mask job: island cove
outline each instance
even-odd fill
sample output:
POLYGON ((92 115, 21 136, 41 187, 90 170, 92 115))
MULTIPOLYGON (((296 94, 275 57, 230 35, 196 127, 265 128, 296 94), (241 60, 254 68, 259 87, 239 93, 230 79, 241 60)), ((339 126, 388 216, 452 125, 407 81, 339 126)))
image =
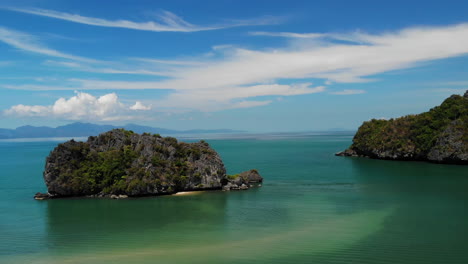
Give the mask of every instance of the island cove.
POLYGON ((344 156, 365 157, 377 159, 418 161, 426 161, 438 163, 468 165, 468 90, 463 96, 457 95, 453 95, 445 100, 441 105, 433 108, 427 112, 416 115, 410 115, 391 120, 374 119, 363 123, 354 136, 352 145, 344 151, 335 154, 338 156, 344 156))
POLYGON ((37 193, 34 198, 41 200, 51 198, 76 197, 103 197, 118 198, 165 195, 181 192, 211 190, 244 190, 254 186, 259 186, 263 179, 256 170, 250 170, 234 175, 227 175, 224 164, 217 152, 204 141, 193 143, 178 142, 176 138, 170 137, 162 137, 158 134, 143 133, 142 135, 123 129, 114 129, 95 137, 91 135, 86 142, 70 140, 57 146, 46 159, 45 169, 43 176, 48 190, 47 194, 37 193))

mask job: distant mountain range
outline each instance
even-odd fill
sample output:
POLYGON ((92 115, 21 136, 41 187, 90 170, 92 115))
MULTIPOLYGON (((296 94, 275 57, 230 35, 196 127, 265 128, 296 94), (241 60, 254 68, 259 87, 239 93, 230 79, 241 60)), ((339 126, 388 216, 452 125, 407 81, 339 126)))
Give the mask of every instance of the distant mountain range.
POLYGON ((199 134, 222 133, 241 133, 246 131, 223 129, 206 130, 202 129, 186 130, 173 130, 169 129, 129 124, 123 126, 103 125, 76 122, 68 125, 60 126, 55 128, 43 126, 39 127, 31 126, 22 126, 15 129, 4 129, 0 128, 0 139, 27 138, 36 138, 59 137, 82 137, 93 136, 117 128, 122 128, 133 131, 137 133, 156 133, 165 135, 178 134, 199 134))

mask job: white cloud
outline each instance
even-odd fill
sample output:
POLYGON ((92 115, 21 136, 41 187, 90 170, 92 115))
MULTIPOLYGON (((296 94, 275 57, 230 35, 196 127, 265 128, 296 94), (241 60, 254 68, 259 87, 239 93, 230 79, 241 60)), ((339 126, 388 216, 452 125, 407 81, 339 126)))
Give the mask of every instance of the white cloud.
POLYGON ((83 81, 84 88, 91 87, 106 87, 110 89, 173 89, 177 90, 194 89, 212 90, 217 89, 229 89, 248 85, 272 83, 282 79, 288 79, 296 82, 302 79, 316 78, 331 82, 343 83, 364 82, 374 81, 369 76, 395 70, 414 67, 424 62, 464 55, 468 53, 468 35, 468 24, 459 24, 454 26, 406 29, 398 32, 375 35, 360 33, 354 33, 340 38, 356 41, 356 43, 348 44, 329 42, 319 45, 313 45, 299 49, 289 48, 263 51, 234 48, 224 57, 220 60, 206 62, 202 65, 172 68, 168 80, 153 82, 83 81))
MULTIPOLYGON (((263 31, 253 32, 249 32, 249 35, 254 36, 279 37, 291 39, 303 39, 303 40, 307 39, 317 41, 338 41, 354 43, 361 44, 370 44, 363 38, 366 34, 358 30, 354 32, 346 34, 336 33, 305 33, 283 32, 267 32, 263 31)), ((307 42, 310 43, 317 43, 315 42, 307 42)))
POLYGON ((50 107, 35 105, 37 106, 32 106, 20 104, 18 105, 13 106, 9 109, 4 111, 4 114, 8 115, 21 116, 41 117, 46 116, 50 114, 50 107))
MULTIPOLYGON (((70 79, 55 86, 33 84, 1 85, 6 88, 38 90, 69 89, 90 90, 145 89, 161 89, 170 90, 168 96, 155 100, 153 106, 175 109, 195 109, 203 111, 212 111, 247 106, 258 106, 272 103, 267 99, 260 99, 256 97, 273 96, 291 96, 325 91, 325 87, 312 87, 308 82, 312 79, 322 79, 327 86, 333 83, 349 83, 374 81, 371 76, 390 71, 415 67, 425 62, 460 56, 468 54, 468 23, 448 26, 411 28, 389 33, 377 34, 368 34, 361 32, 348 34, 316 34, 319 39, 323 36, 323 41, 310 43, 306 40, 299 48, 289 45, 281 49, 253 50, 227 46, 220 50, 213 50, 220 53, 206 61, 206 57, 200 56, 200 60, 166 60, 148 59, 144 62, 154 61, 145 69, 139 64, 125 69, 128 73, 144 71, 162 73, 166 78, 156 81, 126 81, 70 79), (154 71, 154 64, 158 64, 161 70, 154 71)), ((110 66, 97 69, 91 68, 97 72, 112 72, 110 66)), ((360 93, 360 90, 344 90, 337 94, 351 94, 360 93)), ((83 65, 68 65, 72 67, 83 68, 83 65)))
POLYGON ((122 120, 138 118, 130 113, 134 110, 147 110, 151 109, 138 102, 130 107, 120 102, 118 97, 115 93, 111 93, 96 97, 90 94, 81 92, 76 92, 76 95, 69 98, 70 99, 62 98, 58 99, 53 105, 46 106, 34 105, 35 106, 22 105, 22 104, 13 106, 9 109, 4 111, 5 115, 17 117, 44 117, 68 120, 88 120, 103 121, 122 120), (135 109, 135 105, 138 109, 135 109))
POLYGON ((72 61, 64 61, 46 60, 43 64, 48 66, 52 66, 65 67, 85 72, 99 73, 112 74, 120 74, 143 75, 166 76, 170 75, 169 71, 164 72, 142 69, 126 69, 122 68, 120 69, 105 67, 98 67, 72 61))
POLYGON ((267 100, 269 101, 245 101, 245 100, 243 101, 235 102, 231 104, 226 108, 224 109, 228 109, 245 108, 249 108, 254 107, 267 105, 271 103, 273 101, 267 100))
POLYGON ((126 20, 108 20, 100 18, 96 18, 83 16, 77 14, 73 14, 51 10, 32 8, 6 8, 6 9, 23 13, 53 18, 77 23, 103 27, 126 28, 136 30, 164 32, 190 32, 212 30, 242 26, 265 25, 278 23, 280 19, 273 17, 265 17, 247 20, 239 20, 229 23, 207 26, 200 26, 189 23, 180 17, 168 11, 163 11, 158 17, 160 22, 153 21, 143 22, 137 22, 126 20))
POLYGON ((206 63, 192 60, 164 60, 160 59, 140 58, 133 58, 133 60, 139 61, 156 64, 170 65, 187 66, 199 66, 204 64, 206 63))
POLYGON ((302 33, 282 32, 267 32, 260 31, 256 32, 249 32, 249 35, 256 36, 261 36, 276 37, 295 38, 322 38, 326 36, 326 34, 316 33, 302 33))
POLYGON ((31 35, 21 32, 5 28, 6 27, 0 27, 0 41, 5 43, 18 49, 34 53, 55 57, 74 60, 78 61, 91 62, 96 62, 96 60, 86 58, 65 53, 52 49, 46 47, 40 43, 31 35))
POLYGON ((149 106, 144 105, 144 104, 139 101, 137 101, 134 105, 129 108, 129 109, 134 110, 151 110, 151 107, 149 106))
POLYGON ((69 85, 62 85, 64 86, 54 85, 34 84, 23 84, 17 85, 5 84, 1 84, 0 87, 8 89, 17 90, 39 91, 52 91, 71 90, 75 90, 80 89, 80 87, 69 85))
MULTIPOLYGON (((187 89, 177 89, 164 98, 152 101, 157 105, 160 110, 167 109, 174 111, 182 110, 187 111, 198 110, 207 112, 228 109, 242 108, 262 106, 273 102, 270 100, 247 100, 251 98, 269 96, 289 96, 309 94, 324 92, 327 89, 323 86, 317 86, 313 87, 311 83, 301 83, 290 85, 270 84, 236 87, 231 87, 227 89, 192 89, 188 86, 187 89)), ((15 86, 3 85, 3 87, 8 88, 42 90, 69 90, 74 87, 50 87, 46 85, 24 86, 19 87, 15 86)), ((79 80, 73 80, 76 82, 83 82, 81 88, 86 87, 93 90, 106 89, 110 83, 97 81, 79 80)), ((151 107, 137 101, 135 104, 127 108, 131 110, 151 110, 151 107)), ((120 83, 113 83, 111 86, 115 89, 129 89, 130 82, 124 82, 120 83)), ((146 83, 139 83, 139 85, 133 88, 138 89, 142 89, 146 87, 151 87, 151 82, 146 83)), ((62 98, 55 103, 60 105, 65 99, 62 98)), ((87 95, 77 101, 84 101, 89 94, 81 93, 87 95)), ((78 99, 74 98, 65 101, 72 103, 78 99)))
MULTIPOLYGON (((103 61, 77 56, 52 49, 47 47, 34 36, 23 32, 17 31, 0 26, 0 42, 3 42, 20 50, 63 59, 67 61, 47 60, 42 65, 64 67, 85 72, 115 74, 151 75, 158 76, 167 76, 171 74, 169 70, 161 71, 157 71, 150 69, 139 69, 124 67, 118 63, 110 61, 103 61)), ((4 61, 0 61, 0 66, 4 66, 12 64, 12 62, 4 61)), ((158 60, 146 60, 155 64, 158 60)), ((173 62, 173 64, 179 65, 183 62, 173 62)), ((172 62, 166 61, 167 65, 172 62)), ((163 62, 161 59, 159 63, 163 62)), ((122 63, 125 65, 129 63, 122 63)), ((145 59, 139 59, 142 61, 145 59)))
POLYGON ((331 92, 331 94, 338 95, 349 95, 362 94, 367 92, 364 90, 358 90, 346 89, 344 90, 335 92, 331 92))
POLYGON ((312 83, 303 83, 294 85, 281 85, 277 84, 259 85, 240 87, 233 87, 226 89, 189 89, 177 91, 160 100, 156 100, 155 103, 162 108, 176 109, 197 110, 208 112, 216 111, 228 109, 254 107, 266 105, 274 102, 270 100, 247 100, 250 98, 269 96, 288 96, 310 94, 324 92, 326 87, 322 86, 312 87, 312 83))

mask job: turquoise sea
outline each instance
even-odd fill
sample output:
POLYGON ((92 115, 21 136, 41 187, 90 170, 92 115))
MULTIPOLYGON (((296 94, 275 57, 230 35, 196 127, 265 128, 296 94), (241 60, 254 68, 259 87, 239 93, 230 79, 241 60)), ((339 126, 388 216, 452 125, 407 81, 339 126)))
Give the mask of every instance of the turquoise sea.
POLYGON ((282 134, 212 138, 207 140, 222 156, 229 173, 236 173, 253 168, 258 169, 266 180, 262 187, 245 191, 222 192, 218 191, 187 195, 117 200, 103 199, 69 199, 37 201, 32 198, 35 192, 46 190, 42 177, 45 158, 59 141, 35 140, 0 141, 0 264, 53 263, 265 263, 370 263, 374 264, 415 263, 468 264, 468 167, 414 162, 395 162, 355 158, 335 157, 333 153, 345 149, 351 142, 352 136, 347 134, 282 134))

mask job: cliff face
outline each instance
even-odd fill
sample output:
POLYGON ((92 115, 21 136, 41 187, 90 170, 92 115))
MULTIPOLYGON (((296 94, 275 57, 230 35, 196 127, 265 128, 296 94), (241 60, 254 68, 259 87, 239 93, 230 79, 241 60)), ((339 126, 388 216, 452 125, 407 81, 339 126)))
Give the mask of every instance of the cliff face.
POLYGON ((146 134, 141 135, 121 129, 115 129, 95 137, 89 137, 88 142, 77 142, 72 140, 58 145, 47 158, 44 174, 44 179, 48 189, 48 194, 42 197, 89 196, 108 196, 112 195, 129 196, 137 196, 170 194, 180 191, 214 189, 221 189, 227 182, 226 170, 222 161, 218 154, 206 142, 190 143, 178 142, 175 138, 146 134))
POLYGON ((359 156, 379 159, 400 160, 415 160, 435 162, 439 163, 468 164, 468 90, 463 96, 453 95, 445 100, 440 106, 433 108, 429 111, 418 115, 410 115, 395 119, 385 120, 378 120, 374 119, 363 123, 357 132, 353 139, 353 144, 346 150, 335 155, 341 156, 359 156))

